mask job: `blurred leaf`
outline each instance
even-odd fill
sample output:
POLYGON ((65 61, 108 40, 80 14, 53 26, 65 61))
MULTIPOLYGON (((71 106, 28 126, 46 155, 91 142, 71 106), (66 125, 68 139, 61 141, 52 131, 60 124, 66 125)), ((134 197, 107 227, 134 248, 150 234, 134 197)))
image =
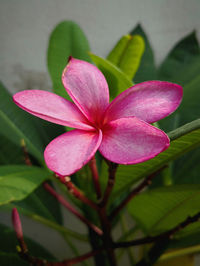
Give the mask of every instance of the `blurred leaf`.
POLYGON ((23 164, 24 162, 23 153, 22 148, 21 148, 12 142, 5 136, 0 134, 0 165, 9 164, 23 164))
POLYGON ((48 68, 53 84, 54 91, 61 96, 70 99, 63 86, 61 79, 62 73, 68 61, 68 56, 72 56, 79 59, 90 61, 88 54, 89 50, 90 50, 88 42, 84 33, 80 27, 75 23, 71 21, 64 21, 57 25, 51 34, 49 41, 48 52, 47 58, 48 68))
POLYGON ((41 183, 47 179, 49 179, 51 174, 43 169, 42 169, 38 167, 34 167, 18 165, 9 165, 7 166, 0 166, 0 205, 9 203, 10 202, 23 199, 26 197, 38 187, 41 183))
POLYGON ((194 256, 190 255, 187 255, 179 257, 176 258, 168 259, 165 261, 161 261, 155 264, 155 266, 175 266, 179 265, 184 266, 192 266, 196 265, 194 264, 195 260, 194 262, 194 256))
POLYGON ((29 114, 22 110, 14 104, 11 96, 4 86, 0 82, 0 123, 1 125, 0 129, 0 133, 5 137, 10 140, 18 146, 20 146, 21 139, 24 139, 30 153, 34 156, 40 161, 43 161, 43 144, 37 131, 34 125, 34 118, 29 114))
MULTIPOLYGON (((156 233, 165 231, 170 229, 186 219, 190 215, 194 215, 200 211, 200 205, 199 207, 200 197, 200 185, 175 185, 173 186, 163 187, 155 189, 149 190, 139 195, 132 200, 128 205, 128 209, 130 213, 144 231, 146 233, 152 235, 156 233)), ((199 226, 199 222, 195 223, 199 226)))
POLYGON ((129 79, 133 79, 137 70, 138 70, 142 56, 144 51, 145 45, 143 38, 139 35, 133 35, 135 36, 129 35, 124 35, 119 41, 110 53, 107 58, 108 60, 119 68, 126 74, 129 79))
MULTIPOLYGON (((18 242, 15 234, 13 230, 10 228, 4 225, 0 224, 0 240, 1 238, 0 245, 0 265, 5 266, 12 266, 12 265, 16 266, 29 265, 28 263, 21 259, 17 253, 16 248, 18 244, 18 242)), ((33 255, 41 258, 53 260, 55 259, 49 252, 40 245, 32 240, 26 237, 24 237, 30 252, 32 256, 33 255)))
POLYGON ((177 76, 182 70, 185 66, 187 67, 192 61, 196 56, 200 54, 200 50, 196 34, 194 31, 185 37, 177 44, 172 49, 164 60, 160 67, 159 68, 158 75, 159 79, 166 80, 171 80, 173 76, 177 76))
POLYGON ((92 60, 101 71, 104 75, 108 83, 110 94, 111 98, 115 98, 114 97, 133 85, 132 81, 118 68, 110 62, 109 61, 94 54, 90 53, 89 54, 92 60))
POLYGON ((60 224, 62 224, 62 217, 60 205, 56 199, 44 189, 42 185, 40 185, 36 190, 27 197, 21 201, 17 201, 12 203, 12 208, 15 207, 20 207, 23 211, 25 215, 26 210, 27 211, 31 213, 39 215, 53 221, 55 221, 60 224))
MULTIPOLYGON (((168 136, 170 137, 171 141, 170 147, 166 150, 158 155, 154 158, 143 163, 132 165, 119 165, 116 176, 116 181, 114 191, 115 195, 119 195, 119 193, 129 188, 136 182, 140 179, 146 177, 151 174, 157 171, 168 164, 171 161, 187 152, 192 150, 196 148, 200 145, 200 119, 198 119, 179 128, 169 133, 168 136)), ((105 176, 107 176, 107 168, 104 163, 102 166, 101 178, 102 182, 106 182, 105 176)))
POLYGON ((139 24, 131 31, 131 35, 135 35, 136 34, 142 36, 145 42, 145 50, 142 57, 139 68, 134 78, 134 82, 137 83, 138 83, 149 80, 156 80, 157 78, 155 63, 154 58, 153 51, 151 47, 150 43, 145 32, 140 24, 139 24))
MULTIPOLYGON (((178 83, 183 86, 184 92, 183 100, 179 108, 173 114, 159 122, 160 126, 165 130, 171 130, 182 125, 200 117, 200 107, 199 109, 200 95, 200 49, 195 32, 192 32, 178 43, 171 51, 162 64, 159 70, 159 79, 168 80, 172 82, 178 83)), ((199 161, 200 153, 200 149, 198 149, 185 155, 172 164, 171 169, 171 175, 175 183, 200 183, 199 178, 200 166, 199 161)))

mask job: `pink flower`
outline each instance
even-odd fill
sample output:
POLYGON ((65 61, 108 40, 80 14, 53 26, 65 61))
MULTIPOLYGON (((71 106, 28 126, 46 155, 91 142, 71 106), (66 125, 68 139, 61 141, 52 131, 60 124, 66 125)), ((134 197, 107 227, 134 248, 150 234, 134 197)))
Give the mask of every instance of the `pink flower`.
POLYGON ((109 104, 109 92, 107 83, 102 73, 94 66, 87 62, 71 58, 63 73, 62 78, 63 84, 67 92, 75 103, 73 103, 51 92, 37 90, 17 92, 13 98, 15 103, 20 107, 30 113, 41 118, 54 123, 75 128, 74 130, 64 133, 52 141, 45 149, 44 156, 47 166, 53 171, 61 176, 71 175, 85 165, 94 155, 98 149, 104 157, 113 162, 121 164, 136 164, 150 159, 166 149, 169 145, 169 138, 164 132, 154 127, 150 124, 163 118, 175 111, 181 101, 183 92, 181 86, 172 83, 159 81, 149 81, 138 84, 128 89, 119 95, 109 104))

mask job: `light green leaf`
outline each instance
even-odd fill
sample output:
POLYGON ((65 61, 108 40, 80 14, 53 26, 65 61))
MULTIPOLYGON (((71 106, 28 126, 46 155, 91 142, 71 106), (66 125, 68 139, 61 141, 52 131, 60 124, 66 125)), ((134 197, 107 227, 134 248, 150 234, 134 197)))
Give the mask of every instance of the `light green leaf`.
POLYGON ((127 35, 122 37, 114 48, 108 56, 107 58, 110 62, 114 64, 119 68, 126 74, 129 79, 133 79, 139 67, 141 59, 142 56, 144 51, 145 45, 143 38, 139 35, 127 35))
POLYGON ((132 86, 133 86, 133 82, 118 68, 110 62, 109 61, 94 54, 90 53, 89 54, 92 60, 101 71, 104 75, 107 81, 109 86, 110 94, 111 98, 113 98, 118 94, 119 94, 128 88, 132 86))
POLYGON ((13 201, 18 201, 23 199, 29 195, 32 192, 44 181, 50 178, 50 173, 38 167, 33 167, 21 165, 8 165, 6 166, 0 166, 0 205, 6 204, 13 201))
POLYGON ((72 56, 79 59, 90 61, 88 54, 89 50, 90 50, 88 42, 84 33, 80 27, 75 23, 71 21, 64 21, 57 25, 51 34, 49 41, 48 52, 47 58, 48 68, 53 84, 53 88, 56 93, 63 97, 70 99, 64 88, 62 84, 61 77, 62 73, 64 69, 67 64, 69 56, 72 56))
MULTIPOLYGON (((143 163, 138 164, 134 165, 120 165, 117 171, 116 178, 116 182, 114 190, 115 195, 117 195, 121 192, 125 190, 131 188, 129 187, 140 179, 145 177, 157 171, 164 166, 166 166, 168 163, 189 151, 190 151, 200 146, 200 119, 199 119, 187 124, 184 126, 173 131, 168 134, 171 140, 171 143, 169 148, 154 158, 143 163)), ((102 168, 101 178, 103 183, 107 182, 105 178, 107 169, 104 164, 102 168)))
POLYGON ((145 44, 145 50, 141 59, 140 65, 138 70, 134 78, 134 82, 137 83, 138 83, 149 80, 155 80, 157 79, 156 75, 157 76, 153 51, 150 43, 147 36, 142 27, 139 23, 131 32, 131 35, 133 35, 137 34, 143 37, 145 44))
POLYGON ((200 197, 200 185, 175 185, 173 186, 165 187, 149 190, 141 194, 136 197, 129 203, 128 208, 130 213, 147 234, 153 234, 168 230, 172 228, 178 224, 183 221, 190 215, 194 215, 200 211, 200 205, 199 207, 200 197))

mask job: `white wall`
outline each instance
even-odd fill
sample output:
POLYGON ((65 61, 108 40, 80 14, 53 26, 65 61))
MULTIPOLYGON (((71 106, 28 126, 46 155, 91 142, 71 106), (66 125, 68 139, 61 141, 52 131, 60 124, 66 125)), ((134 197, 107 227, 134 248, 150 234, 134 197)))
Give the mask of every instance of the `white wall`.
POLYGON ((0 32, 1 36, 0 49, 0 79, 13 91, 17 89, 24 89, 35 79, 35 86, 50 86, 46 73, 46 51, 48 40, 48 36, 57 23, 63 20, 73 20, 80 24, 89 40, 91 46, 91 50, 101 56, 105 56, 114 45, 119 38, 134 28, 137 23, 140 22, 148 34, 153 47, 156 52, 156 62, 160 62, 175 43, 192 30, 196 29, 199 37, 200 19, 200 0, 119 0, 31 0, 0 0, 0 32))

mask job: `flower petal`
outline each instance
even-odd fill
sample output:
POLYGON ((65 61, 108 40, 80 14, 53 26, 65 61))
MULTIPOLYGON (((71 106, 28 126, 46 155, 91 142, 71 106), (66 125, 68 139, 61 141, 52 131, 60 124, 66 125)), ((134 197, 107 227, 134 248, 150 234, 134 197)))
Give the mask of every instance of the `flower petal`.
POLYGON ((155 122, 165 117, 177 109, 182 99, 183 91, 182 87, 176 84, 168 82, 160 81, 149 81, 140 83, 128 89, 115 98, 108 108, 106 114, 106 121, 109 121, 125 117, 135 116, 149 123, 155 122))
POLYGON ((122 118, 111 122, 107 124, 103 130, 103 139, 101 144, 99 150, 105 158, 116 163, 123 164, 134 164, 139 163, 145 161, 154 157, 158 154, 166 149, 169 145, 169 139, 167 135, 162 131, 135 117, 131 117, 127 118, 122 118))
POLYGON ((65 176, 70 175, 77 171, 85 165, 92 157, 95 153, 99 146, 102 140, 102 135, 101 131, 97 132, 91 131, 73 130, 68 132, 61 135, 48 144, 45 150, 44 155, 45 161, 48 167, 54 172, 61 176, 65 176))
POLYGON ((45 120, 58 124, 66 126, 73 127, 81 129, 90 130, 94 128, 89 125, 87 120, 84 116, 79 110, 76 105, 65 99, 53 93, 47 91, 37 90, 27 90, 16 93, 13 97, 14 102, 21 108, 30 113, 45 120))
POLYGON ((102 73, 98 69, 98 68, 91 64, 87 62, 71 58, 68 64, 64 70, 62 77, 63 84, 66 90, 72 99, 79 108, 88 119, 92 122, 100 121, 102 119, 102 115, 107 107, 109 103, 109 92, 107 83, 105 78, 102 73))

